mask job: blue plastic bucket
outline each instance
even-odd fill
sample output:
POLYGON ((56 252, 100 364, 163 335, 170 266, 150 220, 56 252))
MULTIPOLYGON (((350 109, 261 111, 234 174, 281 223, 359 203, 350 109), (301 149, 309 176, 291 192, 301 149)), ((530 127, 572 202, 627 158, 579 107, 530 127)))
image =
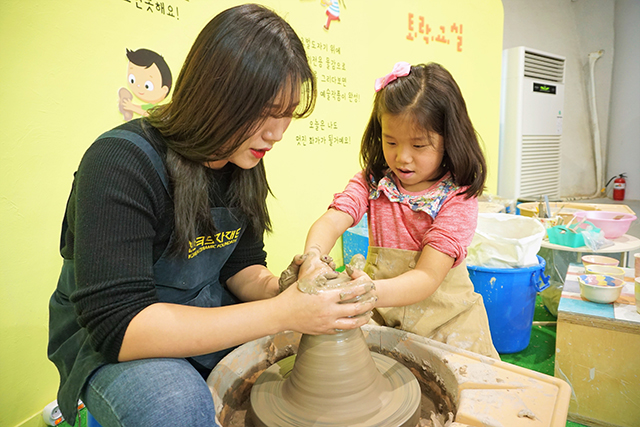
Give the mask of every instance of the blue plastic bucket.
POLYGON ((360 222, 355 226, 344 232, 342 236, 343 256, 343 260, 344 264, 348 264, 353 256, 357 254, 361 254, 366 258, 368 252, 369 236, 368 231, 367 214, 365 214, 360 222))
POLYGON ((87 427, 101 427, 101 426, 93 416, 87 411, 87 427))
POLYGON ((491 334, 494 346, 499 353, 514 353, 525 349, 529 344, 535 306, 536 294, 549 286, 549 276, 544 276, 545 260, 537 255, 539 265, 522 268, 492 268, 473 266, 467 266, 470 278, 473 283, 475 291, 482 295, 487 312, 491 334))

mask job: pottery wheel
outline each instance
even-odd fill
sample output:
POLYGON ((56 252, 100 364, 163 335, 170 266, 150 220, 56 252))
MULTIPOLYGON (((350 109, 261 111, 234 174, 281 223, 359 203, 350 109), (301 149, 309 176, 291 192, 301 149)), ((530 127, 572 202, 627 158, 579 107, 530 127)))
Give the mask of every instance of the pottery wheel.
POLYGON ((251 390, 251 415, 256 426, 278 427, 303 426, 342 427, 346 426, 357 427, 382 426, 386 427, 415 426, 419 423, 421 394, 417 379, 405 366, 393 359, 370 351, 361 332, 360 328, 331 335, 318 336, 303 335, 296 355, 280 360, 262 373, 251 390))

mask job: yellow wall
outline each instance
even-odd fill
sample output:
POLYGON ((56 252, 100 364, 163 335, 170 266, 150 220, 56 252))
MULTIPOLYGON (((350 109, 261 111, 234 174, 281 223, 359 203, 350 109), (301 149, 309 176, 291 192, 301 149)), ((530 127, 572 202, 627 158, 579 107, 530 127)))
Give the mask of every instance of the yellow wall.
MULTIPOLYGON (((2 228, 0 291, 0 426, 41 425, 40 410, 55 398, 59 375, 46 357, 48 298, 54 289, 61 264, 58 252, 60 225, 73 174, 84 151, 97 135, 123 121, 117 109, 117 90, 126 84, 126 49, 148 48, 164 55, 176 79, 182 61, 199 30, 213 15, 237 1, 172 0, 163 2, 166 11, 148 11, 144 1, 117 0, 97 2, 70 0, 65 2, 4 0, 0 5, 0 41, 2 60, 0 67, 0 142, 0 209, 2 228), (168 6, 177 7, 177 18, 167 16, 168 6)), ((276 198, 270 201, 275 233, 267 238, 268 262, 275 273, 281 271, 302 247, 307 229, 358 168, 359 139, 370 112, 374 79, 388 73, 395 62, 403 60, 413 63, 434 61, 443 63, 455 76, 465 96, 473 122, 482 137, 489 164, 489 190, 495 192, 497 175, 500 74, 503 14, 501 1, 436 0, 344 0, 340 22, 332 22, 329 31, 323 29, 326 17, 319 0, 274 0, 265 2, 286 17, 304 40, 319 78, 319 91, 338 91, 346 97, 340 101, 320 97, 312 118, 294 123, 281 143, 266 157, 269 179, 276 198), (449 44, 432 40, 427 44, 420 37, 420 18, 431 28, 430 37, 443 33, 449 44), (417 40, 408 40, 410 13, 413 17, 417 40), (310 128, 316 120, 325 122, 325 131, 310 128), (328 145, 329 136, 342 138, 343 143, 328 145), (452 32, 452 25, 462 25, 462 34, 452 32), (462 37, 461 52, 457 48, 458 36, 462 37), (306 137, 306 145, 297 142, 306 137)))

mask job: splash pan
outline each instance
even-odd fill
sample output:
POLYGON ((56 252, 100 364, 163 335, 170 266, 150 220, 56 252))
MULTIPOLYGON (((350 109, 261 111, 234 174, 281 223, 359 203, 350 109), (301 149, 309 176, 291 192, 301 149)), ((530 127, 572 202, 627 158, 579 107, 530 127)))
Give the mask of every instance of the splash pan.
MULTIPOLYGON (((361 328, 370 351, 390 357, 406 366, 418 380, 421 391, 421 405, 420 426, 437 419, 444 425, 446 420, 453 418, 452 427, 471 426, 476 427, 565 427, 570 395, 570 386, 560 379, 472 353, 413 334, 391 328, 367 325, 361 328)), ((284 332, 247 343, 237 348, 223 359, 212 372, 207 381, 212 394, 220 424, 224 427, 254 427, 249 411, 251 390, 258 377, 268 368, 283 359, 297 353, 301 335, 293 332, 284 332)))

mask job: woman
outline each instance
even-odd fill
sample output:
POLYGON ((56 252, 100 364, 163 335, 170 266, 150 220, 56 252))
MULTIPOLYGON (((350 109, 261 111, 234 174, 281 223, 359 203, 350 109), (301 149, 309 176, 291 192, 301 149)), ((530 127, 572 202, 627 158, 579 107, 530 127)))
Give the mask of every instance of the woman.
MULTIPOLYGON (((219 13, 199 34, 184 63, 170 103, 151 110, 150 117, 131 121, 100 136, 85 153, 77 171, 63 224, 61 250, 64 262, 58 286, 51 299, 49 357, 59 369, 61 382, 57 400, 65 419, 74 422, 79 397, 102 426, 158 426, 177 419, 180 425, 215 425, 212 397, 204 380, 216 363, 236 345, 286 329, 319 335, 362 326, 370 317, 356 315, 369 312, 374 303, 340 304, 340 290, 307 296, 293 285, 279 294, 278 278, 267 270, 262 235, 271 228, 265 200, 269 192, 262 158, 281 138, 293 117, 307 116, 313 109, 316 93, 315 82, 299 37, 281 17, 259 5, 242 5, 219 13)), ((352 290, 354 296, 372 292, 372 286, 365 276, 352 290)))

